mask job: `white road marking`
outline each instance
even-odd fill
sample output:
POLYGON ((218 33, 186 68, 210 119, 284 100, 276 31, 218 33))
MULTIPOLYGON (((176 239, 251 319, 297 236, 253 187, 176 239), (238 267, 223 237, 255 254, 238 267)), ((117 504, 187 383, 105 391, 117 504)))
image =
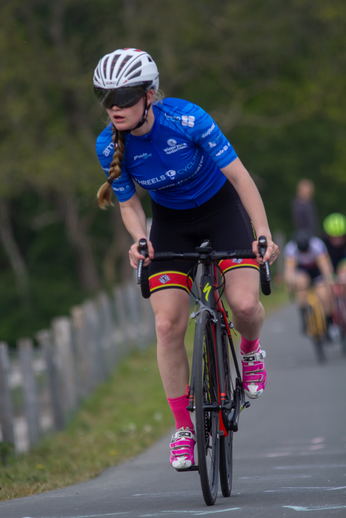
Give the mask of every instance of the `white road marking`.
POLYGON ((292 509, 298 512, 315 511, 324 511, 329 510, 346 508, 346 504, 345 506, 337 506, 315 507, 311 508, 294 506, 284 506, 282 507, 292 509))
POLYGON ((280 489, 272 490, 266 490, 263 492, 268 492, 272 493, 285 491, 288 490, 293 490, 297 491, 304 490, 319 490, 334 491, 339 490, 346 489, 346 486, 338 487, 304 487, 298 486, 300 487, 281 487, 280 489))
POLYGON ((318 465, 301 465, 281 466, 277 466, 273 469, 283 470, 290 469, 310 469, 314 471, 317 469, 341 468, 346 468, 346 464, 320 464, 318 465))
POLYGON ((178 510, 174 511, 174 510, 167 511, 163 510, 158 513, 152 514, 150 514, 138 515, 138 518, 150 518, 155 517, 162 516, 165 514, 174 514, 178 515, 185 514, 189 514, 193 516, 200 516, 219 513, 223 513, 235 510, 239 510, 242 508, 227 508, 229 509, 214 510, 216 509, 210 510, 203 510, 205 511, 197 510, 191 510, 193 511, 185 510, 178 510))
MULTIPOLYGON (((110 513, 93 515, 82 515, 65 517, 59 516, 61 517, 55 516, 57 517, 45 517, 48 518, 100 518, 116 516, 122 515, 129 514, 129 512, 118 512, 114 513, 110 513)), ((36 518, 34 517, 22 517, 25 518, 36 518)))

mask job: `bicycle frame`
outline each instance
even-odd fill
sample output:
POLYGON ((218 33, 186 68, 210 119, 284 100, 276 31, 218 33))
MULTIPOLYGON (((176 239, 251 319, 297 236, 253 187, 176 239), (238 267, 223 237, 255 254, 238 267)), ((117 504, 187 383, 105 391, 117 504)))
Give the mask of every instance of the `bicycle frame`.
MULTIPOLYGON (((245 395, 241 379, 241 375, 228 320, 228 316, 221 299, 217 284, 218 275, 217 264, 213 261, 206 263, 201 260, 202 268, 202 272, 200 286, 200 298, 196 300, 200 307, 198 311, 192 313, 191 318, 196 318, 201 311, 207 311, 210 313, 215 351, 215 356, 217 364, 218 382, 218 407, 211 406, 210 411, 218 411, 219 415, 220 431, 222 435, 227 436, 229 431, 238 431, 239 416, 244 407, 250 406, 250 402, 245 402, 245 395), (227 337, 236 373, 234 396, 234 402, 227 402, 226 393, 220 389, 225 386, 224 371, 222 367, 223 357, 223 350, 224 344, 222 338, 223 335, 227 335, 227 337), (230 408, 231 403, 233 408, 230 408)), ((193 356, 191 374, 191 383, 189 387, 189 405, 187 408, 190 412, 194 411, 194 396, 195 398, 194 379, 194 354, 193 356)))

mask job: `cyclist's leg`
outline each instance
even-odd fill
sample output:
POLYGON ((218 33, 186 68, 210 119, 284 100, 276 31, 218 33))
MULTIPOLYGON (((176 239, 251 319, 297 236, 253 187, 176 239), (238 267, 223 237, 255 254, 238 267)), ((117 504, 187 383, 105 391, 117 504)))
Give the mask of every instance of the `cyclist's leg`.
POLYGON ((295 272, 294 285, 295 298, 297 306, 300 308, 304 308, 307 303, 307 296, 309 288, 311 284, 311 278, 309 274, 305 270, 301 269, 297 269, 295 272))
POLYGON ((192 421, 189 412, 186 408, 188 404, 188 400, 185 394, 189 379, 189 365, 184 342, 188 319, 189 309, 189 296, 187 292, 179 289, 164 289, 151 294, 151 301, 155 316, 157 339, 157 356, 159 369, 165 392, 175 420, 177 431, 172 437, 171 444, 170 462, 173 467, 180 470, 189 469, 194 463, 194 452, 195 438, 192 421))
POLYGON ((232 310, 233 322, 234 326, 244 338, 251 341, 257 339, 260 333, 264 321, 265 311, 259 299, 259 277, 258 270, 254 268, 246 268, 238 268, 225 272, 226 283, 225 288, 225 296, 228 304, 232 310))
POLYGON ((157 338, 157 351, 158 365, 164 388, 167 397, 173 398, 182 396, 185 392, 189 379, 189 366, 184 341, 188 321, 189 309, 189 296, 185 291, 178 289, 168 289, 152 293, 151 298, 152 307, 155 315, 155 319, 157 338))
POLYGON ((326 315, 326 317, 331 317, 332 313, 332 293, 331 286, 326 282, 322 279, 321 280, 317 279, 314 284, 315 284, 315 291, 321 302, 326 315))
POLYGON ((262 351, 258 340, 263 323, 265 314, 264 309, 259 299, 259 277, 258 270, 250 267, 238 268, 225 273, 226 282, 225 291, 225 295, 232 312, 234 326, 240 333, 242 337, 240 346, 242 358, 243 376, 243 383, 246 394, 253 399, 259 397, 264 391, 266 384, 266 370, 263 360, 266 351, 262 351))

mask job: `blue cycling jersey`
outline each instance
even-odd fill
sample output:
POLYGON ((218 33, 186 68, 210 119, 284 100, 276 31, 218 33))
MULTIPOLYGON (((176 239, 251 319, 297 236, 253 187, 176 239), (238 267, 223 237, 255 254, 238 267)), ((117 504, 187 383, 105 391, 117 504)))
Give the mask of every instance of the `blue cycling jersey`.
MULTIPOLYGON (((178 99, 167 98, 153 107, 155 119, 151 132, 139 137, 126 133, 124 157, 121 166, 121 176, 112 182, 112 187, 120 203, 129 200, 135 193, 134 181, 147 190, 154 201, 169 208, 184 209, 200 206, 212 197, 222 186, 226 180, 220 169, 228 165, 237 158, 234 149, 213 120, 204 110, 192 103, 178 99)), ((101 165, 107 175, 113 158, 114 148, 112 140, 112 127, 110 123, 99 136, 96 145, 97 155, 101 165)))

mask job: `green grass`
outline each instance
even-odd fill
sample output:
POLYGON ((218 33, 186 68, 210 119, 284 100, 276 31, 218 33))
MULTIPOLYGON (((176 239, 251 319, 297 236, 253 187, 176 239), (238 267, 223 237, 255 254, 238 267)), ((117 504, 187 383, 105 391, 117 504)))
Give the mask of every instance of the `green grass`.
MULTIPOLYGON (((48 435, 39 445, 26 454, 15 455, 2 443, 0 450, 0 486, 2 486, 0 500, 6 500, 30 495, 67 486, 93 478, 106 468, 119 464, 141 452, 157 440, 175 424, 164 394, 156 362, 156 350, 153 346, 144 351, 137 351, 124 361, 111 378, 96 390, 72 419, 64 431, 48 435)), ((267 314, 289 301, 284 289, 274 289, 272 296, 264 299, 267 314)), ((188 328, 186 342, 189 356, 191 358, 194 326, 192 323, 188 328)))

